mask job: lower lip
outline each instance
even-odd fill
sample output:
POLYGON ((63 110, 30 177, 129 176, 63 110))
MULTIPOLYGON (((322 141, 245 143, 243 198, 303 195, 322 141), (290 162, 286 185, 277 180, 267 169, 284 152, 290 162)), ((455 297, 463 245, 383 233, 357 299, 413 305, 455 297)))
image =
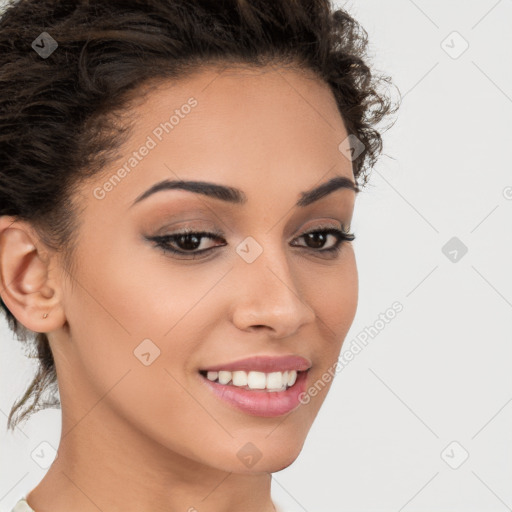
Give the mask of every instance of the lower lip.
POLYGON ((277 417, 288 413, 298 407, 301 403, 299 398, 306 388, 307 371, 298 372, 296 382, 290 387, 284 391, 272 392, 261 390, 247 390, 230 385, 225 385, 211 381, 199 373, 202 380, 213 392, 219 398, 238 409, 250 415, 265 417, 277 417))

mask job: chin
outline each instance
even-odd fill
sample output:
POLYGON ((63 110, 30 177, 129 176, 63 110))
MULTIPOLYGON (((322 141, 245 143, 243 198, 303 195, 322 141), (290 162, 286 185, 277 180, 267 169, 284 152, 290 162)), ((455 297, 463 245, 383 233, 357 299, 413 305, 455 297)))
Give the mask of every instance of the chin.
POLYGON ((221 453, 217 453, 213 458, 209 455, 209 465, 223 471, 241 474, 266 474, 280 471, 290 466, 298 457, 302 449, 303 440, 298 441, 292 445, 293 439, 290 439, 287 444, 283 443, 272 444, 268 442, 263 446, 264 441, 247 442, 248 446, 242 454, 239 441, 234 452, 230 449, 221 453), (246 461, 244 455, 253 456, 246 461))
POLYGON ((273 460, 268 460, 264 463, 263 458, 261 461, 261 465, 257 465, 260 471, 264 471, 268 473, 273 473, 281 471, 292 465, 297 459, 301 451, 299 450, 292 453, 284 454, 282 453, 274 457, 273 456, 273 460))
POLYGON ((285 463, 280 465, 280 466, 275 469, 269 470, 269 472, 273 473, 281 471, 287 468, 293 464, 297 458, 296 456, 285 463))
POLYGON ((278 472, 288 467, 296 461, 299 456, 302 449, 304 439, 293 446, 289 446, 285 444, 280 445, 279 449, 271 450, 268 454, 263 453, 263 455, 259 462, 254 466, 253 470, 269 473, 278 472))

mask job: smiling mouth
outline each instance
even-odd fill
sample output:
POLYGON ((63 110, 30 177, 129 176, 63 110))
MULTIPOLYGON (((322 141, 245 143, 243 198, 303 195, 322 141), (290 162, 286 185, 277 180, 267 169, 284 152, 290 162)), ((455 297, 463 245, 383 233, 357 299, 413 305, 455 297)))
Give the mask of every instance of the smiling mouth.
POLYGON ((271 392, 276 392, 285 391, 294 385, 299 375, 303 373, 307 373, 308 370, 303 371, 291 370, 272 372, 250 371, 213 371, 199 370, 199 373, 205 378, 212 382, 245 390, 257 390, 271 392))

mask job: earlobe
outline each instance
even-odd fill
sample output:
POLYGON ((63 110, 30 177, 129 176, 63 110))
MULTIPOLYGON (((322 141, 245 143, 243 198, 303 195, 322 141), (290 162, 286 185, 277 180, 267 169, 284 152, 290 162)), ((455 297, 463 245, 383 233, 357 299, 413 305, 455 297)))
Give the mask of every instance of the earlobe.
POLYGON ((6 216, 0 216, 0 293, 3 301, 10 311, 23 326, 35 332, 49 332, 63 325, 65 321, 64 315, 61 307, 57 284, 50 279, 51 268, 43 253, 43 245, 38 239, 29 223, 6 216))

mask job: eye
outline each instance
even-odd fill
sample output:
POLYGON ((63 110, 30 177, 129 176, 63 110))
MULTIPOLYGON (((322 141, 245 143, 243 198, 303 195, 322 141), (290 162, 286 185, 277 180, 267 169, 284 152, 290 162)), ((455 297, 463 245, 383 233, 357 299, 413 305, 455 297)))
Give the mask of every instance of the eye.
MULTIPOLYGON (((202 254, 209 252, 215 247, 203 248, 200 250, 196 250, 202 246, 202 239, 208 239, 213 240, 218 239, 223 240, 221 231, 209 232, 200 232, 189 229, 184 229, 180 231, 172 234, 156 236, 149 238, 155 245, 163 250, 164 254, 169 253, 180 256, 184 259, 193 259, 201 257, 202 254), (178 246, 178 250, 170 244, 173 243, 178 246)), ((225 243, 220 245, 227 245, 225 243)))
POLYGON ((297 239, 304 238, 307 244, 306 248, 318 253, 337 254, 340 250, 342 244, 346 241, 352 241, 355 239, 355 235, 337 228, 325 228, 321 229, 317 229, 303 234, 297 239), (333 244, 327 248, 324 247, 329 237, 332 237, 333 244), (318 249, 320 245, 322 248, 318 249))
MULTIPOLYGON (((227 244, 223 237, 223 233, 219 231, 209 232, 204 231, 200 232, 187 229, 182 230, 182 231, 167 235, 156 236, 148 238, 152 242, 165 253, 170 253, 179 259, 191 259, 202 258, 205 254, 210 252, 217 247, 223 246, 227 244), (212 240, 220 240, 225 242, 220 244, 209 247, 204 247, 203 239, 212 240)), ((332 228, 321 228, 302 234, 294 240, 298 240, 302 238, 306 241, 306 245, 292 245, 296 247, 302 247, 315 253, 324 253, 336 255, 340 250, 342 243, 346 241, 351 241, 355 239, 355 235, 347 232, 340 229, 331 227, 332 228), (328 240, 331 236, 333 244, 327 248, 323 248, 328 240)))

